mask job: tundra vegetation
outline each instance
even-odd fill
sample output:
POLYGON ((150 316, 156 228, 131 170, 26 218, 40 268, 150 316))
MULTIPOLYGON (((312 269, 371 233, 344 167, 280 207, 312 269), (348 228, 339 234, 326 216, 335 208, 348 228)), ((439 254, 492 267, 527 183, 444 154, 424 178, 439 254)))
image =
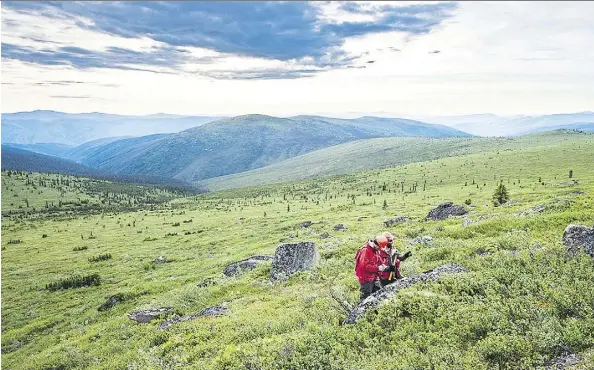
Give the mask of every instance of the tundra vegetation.
POLYGON ((438 369, 534 369, 569 353, 580 359, 576 369, 594 368, 594 260, 584 252, 569 256, 560 238, 567 224, 594 224, 594 135, 557 132, 542 135, 540 145, 495 150, 297 182, 238 189, 184 197, 162 190, 128 188, 108 189, 109 181, 96 191, 97 181, 67 176, 32 173, 2 172, 2 368, 7 369, 438 369), (343 325, 348 309, 358 303, 358 286, 353 273, 353 255, 366 239, 386 229, 385 220, 395 220, 388 229, 395 234, 399 251, 411 250, 414 255, 403 263, 403 275, 410 276, 453 262, 469 271, 405 288, 353 325, 343 325), (232 276, 222 274, 227 265, 258 255, 272 256, 279 242, 314 241, 320 253, 316 267, 275 282, 270 281, 271 261, 262 261, 254 268, 232 276), (424 221, 429 211, 447 200, 467 208, 467 215, 424 221), (146 324, 131 320, 127 314, 142 310, 160 315, 146 324), (493 195, 502 183, 510 199, 494 208, 493 195), (204 315, 216 306, 217 315, 204 315))

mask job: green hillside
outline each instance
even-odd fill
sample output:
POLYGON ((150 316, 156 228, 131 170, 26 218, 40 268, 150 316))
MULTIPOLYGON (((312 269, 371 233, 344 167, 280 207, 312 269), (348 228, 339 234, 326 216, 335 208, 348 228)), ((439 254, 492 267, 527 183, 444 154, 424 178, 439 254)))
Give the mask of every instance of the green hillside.
MULTIPOLYGON (((569 139, 574 140, 576 136, 571 136, 562 131, 557 131, 512 138, 482 138, 474 137, 470 138, 462 137, 432 138, 410 137, 379 138, 356 141, 325 148, 257 169, 240 173, 203 180, 197 183, 213 191, 232 188, 255 186, 341 174, 367 169, 399 165, 473 153, 496 150, 507 150, 516 149, 528 146, 542 146, 559 145, 569 139)), ((583 136, 576 140, 589 141, 588 136, 583 136)))
POLYGON ((594 224, 594 135, 557 133, 514 147, 306 181, 224 191, 177 199, 152 210, 84 216, 75 220, 55 221, 2 220, 2 369, 473 369, 535 369, 557 356, 575 352, 581 361, 574 369, 594 368, 594 261, 584 253, 568 259, 560 237, 568 224, 594 224), (470 272, 406 288, 355 325, 340 325, 346 314, 338 302, 358 303, 358 286, 353 273, 353 255, 366 239, 385 230, 383 221, 398 215, 412 219, 389 229, 396 234, 399 250, 412 250, 413 256, 402 264, 405 277, 451 262, 464 266, 470 272), (295 274, 286 282, 269 283, 270 261, 236 278, 221 275, 226 265, 253 255, 272 255, 279 242, 314 240, 321 256, 314 270, 295 274), (468 218, 456 217, 441 221, 422 221, 429 211, 444 200, 468 206, 468 218), (192 315, 214 305, 224 305, 230 313, 217 317, 202 317, 179 323, 164 331, 156 326, 174 315, 192 315), (78 275, 99 274, 98 285, 53 291, 45 286, 78 275), (146 324, 135 323, 126 316, 133 311, 171 306, 171 314, 146 324), (503 182, 511 197, 507 205, 494 208, 491 197, 497 185, 503 182), (111 309, 97 310, 114 294, 123 300, 111 309), (432 244, 410 243, 421 236, 432 236, 432 244), (151 262, 162 256, 171 262, 159 264, 151 262), (334 231, 335 224, 344 224, 346 231, 334 231), (313 221, 309 228, 300 228, 302 221, 313 221), (332 237, 319 239, 325 231, 332 237))

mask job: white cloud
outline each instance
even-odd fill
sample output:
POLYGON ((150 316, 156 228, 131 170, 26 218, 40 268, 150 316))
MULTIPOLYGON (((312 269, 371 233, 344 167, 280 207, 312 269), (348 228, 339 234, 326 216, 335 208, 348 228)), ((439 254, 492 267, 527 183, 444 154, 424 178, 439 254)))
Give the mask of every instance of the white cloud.
MULTIPOLYGON (((260 113, 282 115, 323 112, 339 115, 346 112, 439 115, 491 112, 501 114, 533 114, 593 110, 594 97, 594 48, 594 25, 590 19, 594 11, 594 2, 461 2, 452 17, 428 34, 411 37, 399 32, 394 32, 347 39, 342 49, 352 55, 364 55, 356 62, 362 69, 342 69, 325 72, 309 78, 282 80, 214 80, 194 72, 267 70, 277 68, 292 70, 307 68, 312 61, 305 58, 298 63, 227 55, 201 48, 184 48, 194 58, 217 57, 213 63, 189 63, 174 75, 110 69, 77 69, 61 66, 42 66, 10 60, 2 60, 2 81, 11 84, 2 86, 3 112, 39 109, 50 109, 72 112, 98 111, 129 114, 147 114, 161 112, 185 114, 226 114, 260 113), (74 80, 88 83, 60 86, 42 86, 34 83, 56 80, 74 80), (52 97, 67 95, 93 96, 93 98, 72 100, 52 97)), ((163 45, 150 39, 129 39, 78 28, 73 21, 13 13, 3 8, 2 42, 41 48, 42 43, 30 40, 49 38, 63 46, 76 46, 99 51, 114 46, 140 51, 147 51, 163 45)), ((333 22, 358 21, 332 3, 323 6, 325 19, 333 22)), ((380 6, 372 2, 369 7, 380 6)))

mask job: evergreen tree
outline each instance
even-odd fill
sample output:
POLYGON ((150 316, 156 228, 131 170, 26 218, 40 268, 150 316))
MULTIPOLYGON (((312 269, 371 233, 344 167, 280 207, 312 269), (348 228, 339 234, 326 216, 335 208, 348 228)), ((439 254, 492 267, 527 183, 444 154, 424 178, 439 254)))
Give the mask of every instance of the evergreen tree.
POLYGON ((500 183, 497 188, 493 196, 493 201, 495 206, 498 206, 505 203, 509 200, 509 196, 507 190, 503 184, 504 183, 500 183))

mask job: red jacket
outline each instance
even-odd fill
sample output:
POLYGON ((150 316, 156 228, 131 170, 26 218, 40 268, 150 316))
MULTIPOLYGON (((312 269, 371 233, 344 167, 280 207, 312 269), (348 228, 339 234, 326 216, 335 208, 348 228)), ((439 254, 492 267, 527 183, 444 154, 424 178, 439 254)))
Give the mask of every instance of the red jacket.
MULTIPOLYGON (((379 249, 378 252, 380 263, 381 264, 388 266, 390 266, 390 254, 389 254, 383 250, 379 249)), ((393 272, 393 279, 398 276, 400 275, 399 269, 400 267, 400 260, 394 255, 392 255, 392 256, 396 270, 396 271, 393 272)), ((382 272, 384 271, 377 273, 380 278, 380 279, 385 280, 389 279, 390 273, 390 271, 388 271, 382 272)))
POLYGON ((368 283, 374 281, 378 276, 378 268, 381 263, 379 255, 378 250, 373 247, 369 241, 359 250, 361 251, 357 253, 357 258, 355 262, 355 272, 357 277, 360 284, 368 283))

